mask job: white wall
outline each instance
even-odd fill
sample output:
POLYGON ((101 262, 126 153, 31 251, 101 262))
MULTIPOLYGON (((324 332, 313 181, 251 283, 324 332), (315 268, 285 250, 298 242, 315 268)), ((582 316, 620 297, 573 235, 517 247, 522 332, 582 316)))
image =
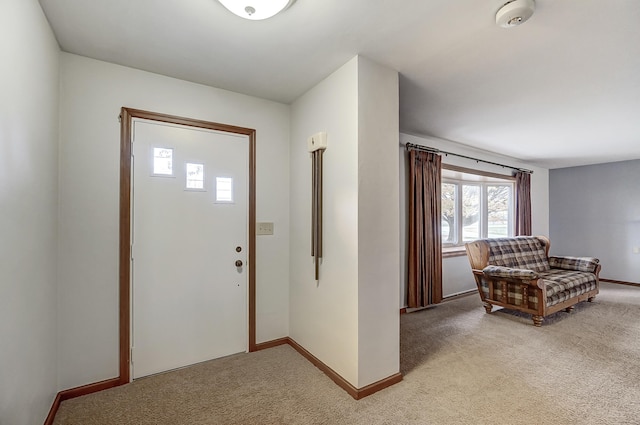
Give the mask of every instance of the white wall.
POLYGON ((291 233, 290 336, 358 389, 399 371, 399 328, 397 305, 398 266, 397 197, 398 90, 397 73, 382 67, 363 57, 355 57, 292 104, 291 129, 291 233), (311 161, 306 148, 307 137, 319 131, 327 131, 328 147, 324 155, 324 253, 319 282, 314 282, 313 263, 310 255, 311 161))
POLYGON ((637 187, 640 180, 640 160, 626 161, 550 170, 550 219, 551 253, 556 255, 591 256, 599 258, 602 266, 601 277, 616 280, 640 283, 640 193, 637 187))
POLYGON ((359 56, 358 69, 358 103, 359 107, 358 132, 358 266, 359 295, 358 300, 359 374, 358 387, 363 387, 399 372, 399 316, 398 311, 399 295, 397 290, 399 283, 399 172, 396 155, 399 137, 399 96, 398 73, 359 56))
POLYGON ((57 253, 58 107, 58 46, 39 5, 35 0, 3 0, 0 15, 0 51, 2 58, 0 73, 0 330, 0 424, 42 424, 57 392, 56 377, 56 306, 55 302, 57 253))
POLYGON ((323 362, 352 384, 358 385, 358 168, 358 61, 354 58, 293 103, 291 108, 290 191, 291 242, 290 281, 290 336, 323 362), (326 131, 328 147, 324 155, 324 191, 323 235, 324 255, 320 270, 320 280, 316 284, 310 251, 311 185, 311 160, 307 148, 307 137, 319 131, 326 131))
MULTIPOLYGON (((410 135, 400 133, 400 145, 400 184, 401 276, 403 283, 400 289, 400 306, 404 308, 407 304, 406 296, 407 292, 407 225, 408 205, 407 201, 408 181, 408 164, 404 144, 409 143, 427 146, 459 154, 512 166, 530 169, 534 171, 531 180, 532 223, 532 235, 549 235, 549 170, 526 164, 516 159, 475 149, 456 143, 432 137, 410 135)), ((443 297, 449 296, 476 288, 476 284, 471 272, 470 266, 466 256, 443 259, 443 297)), ((501 174, 510 175, 511 170, 458 157, 442 155, 442 163, 501 174)))
POLYGON ((58 307, 59 317, 59 388, 64 389, 118 376, 118 286, 119 146, 120 140, 118 116, 122 106, 257 129, 257 220, 275 222, 275 235, 257 237, 257 343, 288 336, 289 228, 288 192, 289 106, 73 55, 64 52, 61 56, 60 149, 60 249, 58 307))

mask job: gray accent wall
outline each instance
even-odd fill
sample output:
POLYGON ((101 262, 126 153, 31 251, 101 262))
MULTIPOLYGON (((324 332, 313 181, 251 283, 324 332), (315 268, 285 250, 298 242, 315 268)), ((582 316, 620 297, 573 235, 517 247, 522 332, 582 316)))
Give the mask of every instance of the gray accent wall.
POLYGON ((627 161, 549 170, 549 188, 551 253, 555 255, 594 256, 600 259, 602 266, 600 277, 610 279, 637 283, 640 282, 640 160, 627 161))

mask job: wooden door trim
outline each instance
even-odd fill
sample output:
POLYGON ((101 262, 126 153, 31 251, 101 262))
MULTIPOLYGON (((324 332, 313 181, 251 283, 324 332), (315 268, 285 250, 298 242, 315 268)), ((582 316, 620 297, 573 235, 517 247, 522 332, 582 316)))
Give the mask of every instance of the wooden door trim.
POLYGON ((256 275, 255 271, 256 227, 256 130, 252 129, 135 109, 123 107, 121 113, 120 167, 119 268, 119 374, 118 378, 120 385, 130 383, 131 361, 130 339, 131 319, 131 296, 130 265, 131 251, 131 156, 132 152, 131 135, 132 120, 136 118, 232 133, 249 136, 249 163, 248 248, 248 328, 248 347, 250 352, 256 351, 256 275))

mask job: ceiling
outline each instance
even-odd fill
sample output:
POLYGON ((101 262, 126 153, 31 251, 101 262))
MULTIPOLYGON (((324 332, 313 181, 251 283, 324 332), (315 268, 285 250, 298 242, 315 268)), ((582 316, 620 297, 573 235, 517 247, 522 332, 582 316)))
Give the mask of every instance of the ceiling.
POLYGON ((63 51, 289 104, 358 53, 400 72, 400 121, 402 133, 436 137, 516 158, 541 167, 553 168, 640 158, 640 3, 636 0, 536 0, 536 14, 522 26, 506 30, 495 25, 495 13, 506 0, 298 0, 282 14, 265 21, 248 21, 231 14, 217 0, 39 0, 63 51))

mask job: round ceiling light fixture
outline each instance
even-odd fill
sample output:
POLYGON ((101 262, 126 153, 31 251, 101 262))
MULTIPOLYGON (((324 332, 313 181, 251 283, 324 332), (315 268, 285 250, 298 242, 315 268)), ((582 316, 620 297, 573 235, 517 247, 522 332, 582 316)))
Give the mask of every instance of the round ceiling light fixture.
POLYGON ((288 8, 296 0, 218 0, 223 6, 236 15, 249 20, 262 20, 272 17, 288 8))
POLYGON ((496 24, 505 28, 511 28, 520 25, 528 20, 533 14, 535 10, 535 0, 513 0, 503 5, 496 13, 496 24))

